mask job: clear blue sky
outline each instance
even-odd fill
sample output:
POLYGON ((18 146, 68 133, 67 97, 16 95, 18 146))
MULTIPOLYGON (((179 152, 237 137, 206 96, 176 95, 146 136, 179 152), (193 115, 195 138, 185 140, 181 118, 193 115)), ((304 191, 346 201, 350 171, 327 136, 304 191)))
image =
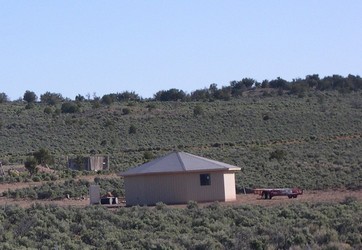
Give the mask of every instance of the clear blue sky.
POLYGON ((229 85, 230 80, 240 80, 245 77, 253 78, 259 81, 281 77, 287 80, 317 73, 322 77, 327 75, 338 74, 346 77, 349 73, 361 76, 362 62, 362 0, 305 0, 301 1, 279 0, 242 0, 229 1, 203 0, 192 1, 152 0, 82 1, 68 0, 56 1, 0 0, 0 92, 5 92, 12 101, 22 96, 27 89, 33 91, 39 96, 47 91, 61 94, 72 99, 78 94, 87 95, 95 92, 97 96, 125 91, 134 91, 143 97, 152 97, 157 91, 177 88, 188 92, 206 87, 213 83, 217 83, 219 87, 229 85))

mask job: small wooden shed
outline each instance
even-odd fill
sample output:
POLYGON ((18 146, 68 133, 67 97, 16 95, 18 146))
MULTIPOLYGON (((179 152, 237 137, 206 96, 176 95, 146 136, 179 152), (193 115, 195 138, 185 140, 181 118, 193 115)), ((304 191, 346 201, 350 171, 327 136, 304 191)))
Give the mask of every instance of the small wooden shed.
POLYGON ((181 204, 190 201, 204 202, 215 201, 232 201, 236 200, 235 172, 241 169, 235 166, 220 162, 183 152, 173 152, 120 174, 124 177, 125 185, 125 197, 127 206, 138 205, 153 205, 158 202, 162 202, 168 204, 181 204))

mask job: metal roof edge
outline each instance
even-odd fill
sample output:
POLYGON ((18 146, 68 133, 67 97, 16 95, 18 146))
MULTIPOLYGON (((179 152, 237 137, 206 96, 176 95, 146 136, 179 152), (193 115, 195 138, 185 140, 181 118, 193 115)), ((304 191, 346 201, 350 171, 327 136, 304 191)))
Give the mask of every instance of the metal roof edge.
POLYGON ((174 151, 169 152, 165 155, 142 164, 134 168, 131 168, 118 174, 120 176, 138 176, 147 175, 174 174, 186 173, 209 172, 231 172, 240 171, 241 168, 233 165, 222 162, 191 154, 186 152, 180 151, 174 151), (161 161, 167 157, 172 154, 176 154, 176 156, 181 166, 182 170, 170 171, 141 172, 137 172, 131 171, 143 166, 161 161), (222 166, 220 168, 204 169, 195 169, 191 170, 187 170, 183 159, 183 155, 207 162, 208 162, 222 166))
POLYGON ((139 173, 125 174, 121 173, 120 176, 127 177, 140 176, 159 175, 181 174, 199 173, 216 172, 233 173, 242 169, 240 168, 231 168, 229 169, 209 169, 197 170, 181 171, 177 171, 171 172, 173 171, 167 172, 162 172, 144 173, 139 173))

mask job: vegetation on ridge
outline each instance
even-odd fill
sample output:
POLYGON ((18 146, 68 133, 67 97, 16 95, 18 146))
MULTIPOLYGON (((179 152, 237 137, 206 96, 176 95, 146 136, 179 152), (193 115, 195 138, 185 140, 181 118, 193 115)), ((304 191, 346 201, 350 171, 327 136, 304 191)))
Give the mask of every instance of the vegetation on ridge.
POLYGON ((122 171, 151 159, 148 155, 157 157, 171 150, 181 150, 239 166, 243 169, 237 176, 237 186, 240 191, 242 187, 285 186, 294 185, 310 189, 319 189, 339 187, 352 188, 360 188, 362 157, 360 153, 361 146, 362 108, 361 99, 362 93, 359 91, 346 94, 335 92, 311 92, 303 98, 288 95, 262 96, 249 96, 228 101, 200 102, 137 102, 115 103, 108 106, 93 107, 91 102, 78 103, 81 112, 71 114, 58 112, 61 105, 50 106, 40 103, 34 103, 34 108, 28 109, 21 103, 1 103, 0 149, 2 161, 9 164, 23 164, 29 156, 43 148, 48 150, 54 160, 53 168, 64 169, 66 165, 66 157, 95 154, 110 155, 111 171, 122 171), (49 108, 50 112, 43 112, 49 108))
MULTIPOLYGON (((0 182, 13 181, 46 181, 40 186, 2 192, 4 196, 16 198, 47 199, 61 199, 65 196, 78 197, 86 194, 91 181, 73 179, 87 172, 66 170, 66 158, 97 154, 110 155, 111 172, 122 171, 166 153, 171 150, 180 150, 236 165, 243 169, 236 176, 237 191, 241 192, 244 188, 263 187, 287 187, 298 186, 305 189, 319 189, 338 188, 361 189, 362 169, 362 105, 361 78, 350 75, 346 78, 335 76, 321 79, 314 75, 288 83, 280 78, 260 84, 249 79, 231 82, 229 86, 218 89, 216 85, 187 94, 180 90, 174 89, 158 92, 153 100, 144 100, 132 92, 117 93, 91 99, 78 95, 74 101, 64 98, 58 94, 48 92, 40 96, 39 103, 34 92, 27 91, 23 101, 8 102, 6 94, 0 92, 0 155, 3 165, 26 165, 32 175, 11 170, 7 176, 0 178, 0 182), (36 164, 50 167, 47 172, 38 171, 36 164)), ((160 202, 153 208, 142 207, 122 208, 112 211, 96 206, 80 208, 35 205, 27 209, 5 205, 0 210, 0 249, 38 248, 44 249, 269 249, 362 249, 362 204, 354 197, 347 197, 339 204, 297 204, 271 207, 247 206, 222 206, 216 202, 202 209, 194 202, 189 202, 186 208, 171 208, 160 202)), ((100 185, 103 193, 110 191, 117 196, 124 196, 123 180, 119 178, 104 179, 101 171, 94 181, 100 185)))

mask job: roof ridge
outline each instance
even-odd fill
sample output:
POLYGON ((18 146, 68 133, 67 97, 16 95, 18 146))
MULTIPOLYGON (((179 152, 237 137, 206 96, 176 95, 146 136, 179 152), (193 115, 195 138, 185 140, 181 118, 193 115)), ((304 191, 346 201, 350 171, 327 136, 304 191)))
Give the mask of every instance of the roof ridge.
POLYGON ((163 173, 182 173, 206 171, 233 171, 240 170, 240 168, 226 163, 213 160, 204 157, 191 154, 186 152, 174 150, 174 151, 134 168, 127 170, 120 175, 126 176, 141 175, 163 173))
POLYGON ((212 159, 207 158, 202 156, 190 154, 191 153, 185 153, 204 162, 212 163, 217 165, 222 166, 222 167, 227 169, 231 167, 237 167, 228 163, 223 162, 212 159))
POLYGON ((175 151, 177 152, 175 152, 178 158, 180 163, 181 163, 181 166, 184 171, 187 171, 184 163, 180 155, 180 153, 183 153, 181 152, 175 151))

